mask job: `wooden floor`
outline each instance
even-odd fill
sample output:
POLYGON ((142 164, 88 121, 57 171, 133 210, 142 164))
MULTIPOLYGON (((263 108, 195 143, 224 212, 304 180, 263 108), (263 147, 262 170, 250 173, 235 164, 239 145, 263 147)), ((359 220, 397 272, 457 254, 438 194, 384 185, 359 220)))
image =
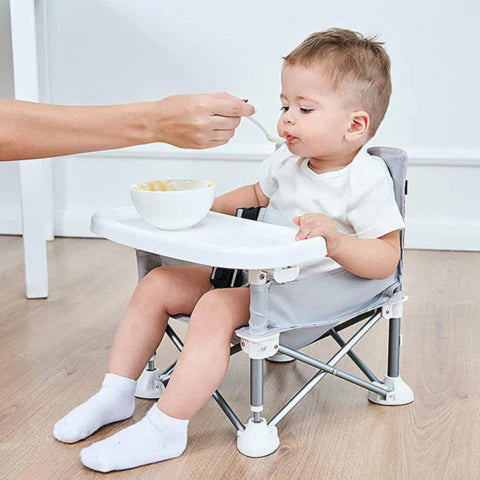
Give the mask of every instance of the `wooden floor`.
MULTIPOLYGON (((107 475, 113 479, 389 479, 480 479, 480 329, 478 315, 480 308, 480 253, 407 251, 405 289, 410 298, 403 319, 403 347, 401 351, 401 375, 415 391, 415 403, 400 407, 383 407, 369 403, 364 390, 336 378, 327 377, 279 424, 280 448, 272 455, 259 459, 246 458, 236 451, 235 430, 212 399, 190 423, 188 447, 184 455, 171 461, 107 475)), ((51 434, 53 424, 73 407, 96 391, 102 379, 113 334, 136 283, 135 260, 132 250, 103 240, 58 239, 48 245, 50 284, 50 297, 44 301, 24 299, 23 254, 21 239, 17 237, 0 237, 0 480, 83 479, 106 478, 81 466, 78 454, 82 448, 141 418, 150 406, 151 401, 139 400, 133 419, 106 427, 84 441, 70 446, 56 442, 51 434)), ((288 365, 266 364, 266 414, 269 418, 316 370, 296 362, 288 365)), ((220 390, 244 421, 249 417, 248 396, 248 357, 240 352, 232 359, 229 371, 220 390)), ((356 351, 379 376, 385 375, 387 336, 387 324, 382 321, 359 345, 356 351)), ((166 340, 159 349, 158 364, 167 366, 175 357, 175 350, 166 340)), ((324 360, 336 349, 328 339, 324 344, 304 349, 324 360)), ((338 366, 357 375, 356 368, 347 357, 338 366)))

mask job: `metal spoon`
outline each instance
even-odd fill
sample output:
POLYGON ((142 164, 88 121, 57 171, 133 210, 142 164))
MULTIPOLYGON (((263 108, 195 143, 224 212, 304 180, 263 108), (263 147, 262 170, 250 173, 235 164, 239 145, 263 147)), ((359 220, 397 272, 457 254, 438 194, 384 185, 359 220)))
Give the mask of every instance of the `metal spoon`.
POLYGON ((267 140, 273 143, 277 144, 285 142, 285 139, 275 136, 270 134, 262 124, 254 115, 251 115, 246 117, 248 119, 257 126, 263 131, 267 140))

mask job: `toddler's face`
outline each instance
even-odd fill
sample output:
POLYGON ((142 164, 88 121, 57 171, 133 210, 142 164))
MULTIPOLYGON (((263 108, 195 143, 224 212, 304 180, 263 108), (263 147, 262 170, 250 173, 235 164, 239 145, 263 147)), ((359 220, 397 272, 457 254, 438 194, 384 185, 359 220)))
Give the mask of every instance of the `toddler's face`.
POLYGON ((344 137, 349 127, 351 109, 347 109, 347 100, 340 90, 336 92, 324 78, 321 65, 307 68, 299 65, 288 65, 283 68, 281 77, 282 87, 281 101, 282 105, 282 113, 277 125, 278 133, 287 140, 286 144, 292 153, 304 157, 326 157, 341 154, 347 146, 344 137))

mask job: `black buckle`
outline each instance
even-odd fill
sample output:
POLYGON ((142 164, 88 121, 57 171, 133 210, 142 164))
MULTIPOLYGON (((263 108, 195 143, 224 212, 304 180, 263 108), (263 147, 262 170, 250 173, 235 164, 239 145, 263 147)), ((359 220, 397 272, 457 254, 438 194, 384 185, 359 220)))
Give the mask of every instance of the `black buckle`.
POLYGON ((233 288, 242 286, 243 282, 243 277, 242 270, 236 269, 229 269, 225 268, 213 267, 210 279, 211 283, 214 288, 233 288))

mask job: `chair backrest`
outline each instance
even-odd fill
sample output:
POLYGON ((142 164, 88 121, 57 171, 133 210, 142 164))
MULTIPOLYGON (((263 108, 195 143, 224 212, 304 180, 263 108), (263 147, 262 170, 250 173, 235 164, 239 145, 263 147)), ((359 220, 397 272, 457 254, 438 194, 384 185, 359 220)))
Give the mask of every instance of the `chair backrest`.
POLYGON ((405 217, 405 206, 406 184, 406 178, 408 159, 406 152, 398 148, 377 146, 368 149, 367 152, 372 155, 382 158, 386 164, 392 178, 394 187, 395 198, 401 214, 404 219, 405 217))
MULTIPOLYGON (((408 157, 406 152, 398 148, 378 146, 368 148, 367 152, 382 159, 386 164, 392 178, 394 188, 395 198, 401 214, 404 219, 405 217, 405 197, 407 193, 407 182, 406 178, 408 162, 408 157)), ((403 229, 400 234, 401 250, 401 256, 398 268, 399 280, 402 280, 404 268, 403 265, 403 259, 404 239, 405 233, 403 229)))

